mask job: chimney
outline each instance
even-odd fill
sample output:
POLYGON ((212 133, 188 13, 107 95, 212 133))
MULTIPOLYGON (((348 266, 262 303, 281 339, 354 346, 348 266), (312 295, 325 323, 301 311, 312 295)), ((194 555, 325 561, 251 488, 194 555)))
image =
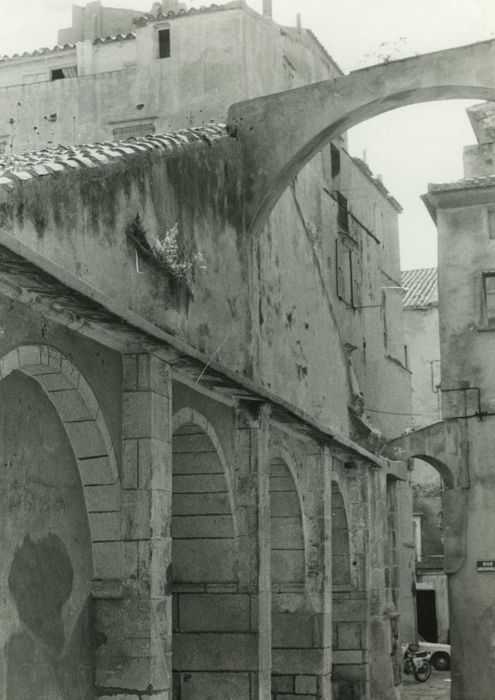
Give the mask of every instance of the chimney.
POLYGON ((272 0, 263 0, 263 15, 272 18, 272 0))
POLYGON ((297 30, 299 34, 302 34, 302 26, 301 13, 297 13, 296 18, 296 22, 297 30))

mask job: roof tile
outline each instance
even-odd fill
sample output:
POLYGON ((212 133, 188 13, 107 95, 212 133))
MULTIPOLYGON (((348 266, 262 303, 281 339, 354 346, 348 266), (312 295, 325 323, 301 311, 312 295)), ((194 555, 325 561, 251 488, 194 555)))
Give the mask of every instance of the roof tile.
POLYGON ((438 295, 437 268, 422 268, 402 271, 401 276, 401 284, 407 290, 403 298, 403 307, 406 309, 413 309, 428 308, 438 304, 438 295))

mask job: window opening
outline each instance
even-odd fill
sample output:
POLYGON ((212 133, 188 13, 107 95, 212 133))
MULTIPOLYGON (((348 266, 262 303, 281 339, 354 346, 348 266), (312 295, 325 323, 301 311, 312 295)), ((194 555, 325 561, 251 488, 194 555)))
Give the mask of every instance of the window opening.
POLYGON ((171 52, 170 29, 168 28, 166 29, 162 29, 158 31, 158 56, 161 60, 161 58, 167 58, 171 56, 171 52))
POLYGON ((338 209, 337 218, 339 230, 345 233, 349 233, 349 224, 348 207, 347 198, 340 193, 341 192, 336 192, 337 201, 338 209))
POLYGON ((53 81, 68 78, 72 78, 77 77, 77 66, 67 66, 67 67, 52 69, 50 72, 50 80, 53 81))
POLYGON ((487 325, 491 327, 495 327, 495 273, 483 273, 483 285, 485 309, 486 321, 487 325))

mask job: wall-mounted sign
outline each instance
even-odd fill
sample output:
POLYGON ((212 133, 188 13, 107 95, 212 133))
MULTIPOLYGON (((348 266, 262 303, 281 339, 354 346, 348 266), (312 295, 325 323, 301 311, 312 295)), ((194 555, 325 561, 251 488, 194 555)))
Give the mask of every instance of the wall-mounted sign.
POLYGON ((477 570, 480 571, 495 572, 495 560, 485 560, 481 561, 477 561, 477 570))

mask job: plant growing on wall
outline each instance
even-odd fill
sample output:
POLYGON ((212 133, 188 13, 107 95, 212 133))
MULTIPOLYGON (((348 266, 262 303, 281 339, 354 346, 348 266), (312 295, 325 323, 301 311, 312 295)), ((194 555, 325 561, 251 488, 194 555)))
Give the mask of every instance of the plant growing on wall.
POLYGON ((194 249, 191 244, 187 245, 179 240, 179 227, 177 222, 170 228, 153 236, 150 244, 141 219, 138 213, 128 228, 128 236, 134 244, 138 253, 145 258, 154 262, 163 267, 177 280, 185 284, 189 288, 191 287, 195 265, 204 268, 202 254, 194 249))

